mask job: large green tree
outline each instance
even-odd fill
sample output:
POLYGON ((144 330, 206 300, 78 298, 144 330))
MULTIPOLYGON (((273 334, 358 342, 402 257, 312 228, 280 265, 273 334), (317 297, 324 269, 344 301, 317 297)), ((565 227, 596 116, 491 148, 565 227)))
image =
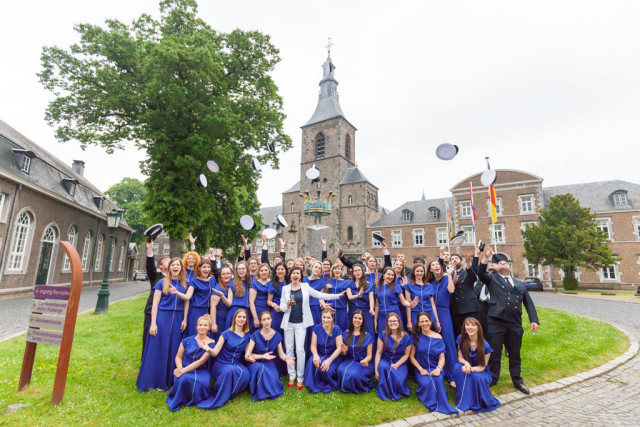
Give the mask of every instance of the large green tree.
POLYGON ((121 208, 125 209, 125 214, 124 218, 128 225, 134 229, 132 240, 138 243, 144 240, 143 232, 148 226, 143 207, 143 202, 146 198, 147 190, 143 182, 137 179, 125 177, 119 182, 110 187, 105 193, 113 201, 121 208))
MULTIPOLYGON (((238 249, 240 229, 238 220, 241 215, 257 212, 259 205, 256 195, 259 173, 250 166, 253 156, 277 169, 277 152, 291 148, 290 138, 283 133, 282 100, 269 74, 279 61, 278 51, 270 42, 269 36, 253 31, 217 32, 197 16, 196 0, 164 0, 160 2, 160 19, 144 14, 129 25, 116 20, 107 20, 105 28, 87 24, 76 24, 81 41, 67 48, 43 47, 40 82, 57 96, 46 109, 46 120, 56 127, 56 136, 62 141, 77 140, 82 146, 99 145, 111 154, 132 144, 147 151, 148 157, 140 166, 148 178, 145 183, 148 193, 143 205, 150 221, 163 223, 172 240, 171 254, 179 253, 183 239, 190 230, 200 230, 199 248, 209 245, 238 249), (204 173, 210 182, 207 189, 195 187, 200 173, 204 173), (221 170, 213 174, 205 168, 207 160, 216 160, 221 170), (270 142, 276 150, 272 153, 267 149, 270 142)), ((256 215, 256 224, 262 220, 256 215)))
POLYGON ((577 289, 578 285, 575 273, 580 266, 593 270, 619 262, 619 258, 613 256, 607 242, 608 237, 604 231, 597 229, 595 220, 596 215, 580 205, 577 199, 571 194, 564 194, 551 197, 550 202, 545 209, 541 209, 538 224, 527 226, 522 232, 524 243, 524 255, 529 262, 562 269, 564 273, 563 285, 564 289, 577 289))

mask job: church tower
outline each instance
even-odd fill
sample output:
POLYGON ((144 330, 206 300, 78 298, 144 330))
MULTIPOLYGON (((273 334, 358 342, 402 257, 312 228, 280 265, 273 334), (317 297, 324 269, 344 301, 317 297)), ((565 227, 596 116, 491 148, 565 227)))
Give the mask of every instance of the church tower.
POLYGON ((373 223, 361 209, 356 209, 356 199, 365 202, 369 200, 369 210, 377 212, 377 188, 368 182, 355 165, 355 134, 357 129, 346 118, 340 106, 337 88, 338 84, 334 74, 336 68, 332 61, 330 53, 322 66, 323 72, 316 109, 309 121, 302 126, 302 140, 300 170, 300 182, 283 193, 283 213, 290 226, 286 231, 287 254, 320 256, 312 247, 307 247, 306 228, 316 223, 315 217, 304 215, 304 202, 300 195, 308 191, 311 199, 315 201, 320 190, 320 201, 324 201, 331 191, 334 195, 331 204, 331 214, 320 219, 320 224, 329 227, 328 243, 329 255, 333 259, 338 245, 342 245, 346 253, 355 252, 356 245, 364 251, 364 244, 366 223, 373 223), (313 182, 306 177, 306 171, 314 166, 320 171, 320 182, 313 182), (348 249, 352 242, 354 251, 348 249), (349 191, 349 195, 345 195, 345 189, 349 191))

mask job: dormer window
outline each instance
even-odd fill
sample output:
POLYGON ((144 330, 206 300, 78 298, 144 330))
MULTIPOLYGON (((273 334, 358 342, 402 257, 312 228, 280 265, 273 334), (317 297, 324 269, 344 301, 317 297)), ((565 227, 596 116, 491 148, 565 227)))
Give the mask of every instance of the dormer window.
POLYGON ((406 209, 402 211, 402 219, 403 223, 410 223, 413 217, 413 212, 407 209, 406 209))
POLYGON ((94 203, 98 210, 102 211, 104 198, 103 196, 93 196, 93 199, 94 203))
POLYGON ((76 187, 77 183, 78 185, 78 180, 69 178, 65 178, 61 181, 64 187, 68 194, 72 197, 75 195, 76 187))
POLYGON ((35 153, 29 150, 19 148, 15 148, 11 150, 16 155, 19 167, 22 172, 29 174, 30 170, 31 159, 35 157, 35 153))
POLYGON ((440 213, 439 209, 438 209, 434 207, 430 207, 428 210, 428 219, 431 220, 438 220, 439 218, 440 213))
POLYGON ((616 207, 628 206, 628 200, 626 191, 617 191, 612 194, 612 198, 613 204, 616 207))

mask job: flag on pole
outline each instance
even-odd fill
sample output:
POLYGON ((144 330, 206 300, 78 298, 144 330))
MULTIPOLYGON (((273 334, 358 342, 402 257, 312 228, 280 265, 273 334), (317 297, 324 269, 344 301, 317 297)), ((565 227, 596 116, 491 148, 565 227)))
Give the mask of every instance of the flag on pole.
POLYGON ((453 236, 453 226, 452 219, 447 199, 445 199, 445 203, 446 213, 448 232, 449 238, 450 240, 453 236))
POLYGON ((472 214, 472 231, 475 233, 476 230, 475 223, 477 219, 473 197, 473 194, 472 181, 470 181, 470 202, 472 214))
POLYGON ((492 183, 489 187, 489 193, 491 208, 491 218, 493 223, 497 222, 497 215, 496 206, 497 200, 494 186, 492 183))

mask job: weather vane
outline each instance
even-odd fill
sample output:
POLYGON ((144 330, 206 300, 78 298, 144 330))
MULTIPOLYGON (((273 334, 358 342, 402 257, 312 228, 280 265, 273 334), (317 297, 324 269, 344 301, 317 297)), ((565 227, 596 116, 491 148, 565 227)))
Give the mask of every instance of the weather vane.
POLYGON ((330 56, 330 52, 331 48, 333 45, 331 41, 331 37, 328 37, 328 42, 326 46, 326 47, 328 51, 328 55, 330 56))

